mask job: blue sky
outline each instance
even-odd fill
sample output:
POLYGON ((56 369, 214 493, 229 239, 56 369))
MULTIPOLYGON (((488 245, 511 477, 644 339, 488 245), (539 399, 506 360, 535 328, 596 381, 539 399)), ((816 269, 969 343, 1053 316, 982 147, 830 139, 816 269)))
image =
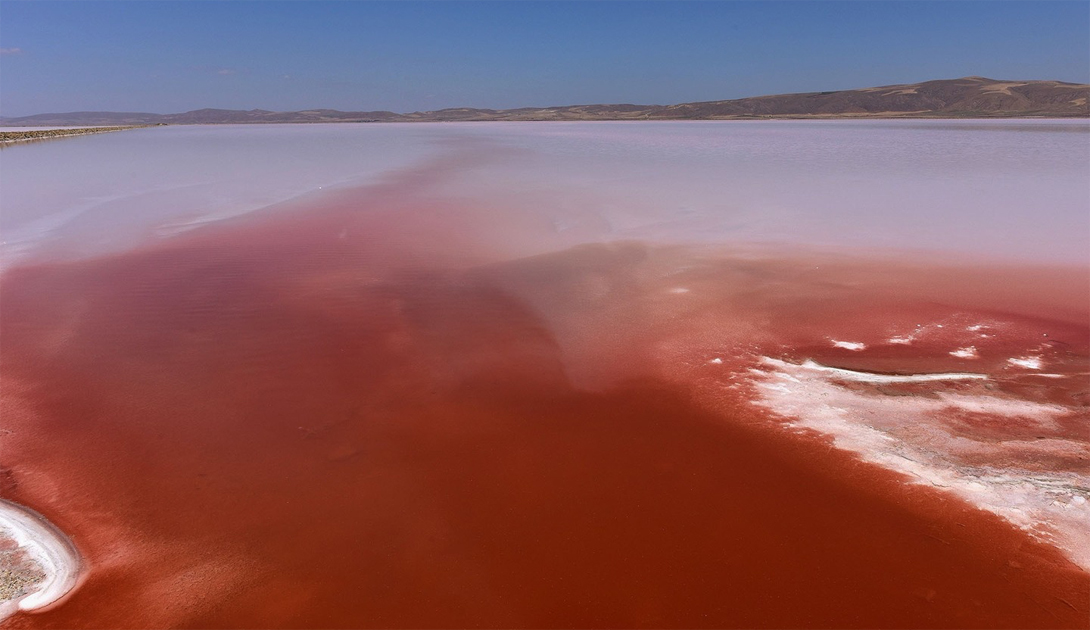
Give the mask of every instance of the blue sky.
POLYGON ((1009 79, 1052 79, 1090 83, 1090 1, 931 2, 303 2, 60 2, 0 0, 0 113, 7 116, 86 110, 177 112, 206 107, 285 110, 317 109, 414 111, 458 106, 503 108, 591 103, 664 104, 790 92, 832 90, 972 75, 1009 79))

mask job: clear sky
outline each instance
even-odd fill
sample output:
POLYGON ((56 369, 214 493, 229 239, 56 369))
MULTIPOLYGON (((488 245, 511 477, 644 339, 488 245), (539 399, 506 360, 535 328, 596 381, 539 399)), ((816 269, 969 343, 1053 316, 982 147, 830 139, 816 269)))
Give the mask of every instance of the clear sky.
POLYGON ((1090 1, 863 2, 327 2, 307 1, 63 2, 0 0, 0 114, 14 116, 51 112, 107 110, 170 113, 202 108, 293 110, 315 108, 409 112, 459 106, 500 108, 596 103, 665 104, 791 92, 834 90, 974 75, 1005 79, 1051 79, 1090 83, 1090 1))

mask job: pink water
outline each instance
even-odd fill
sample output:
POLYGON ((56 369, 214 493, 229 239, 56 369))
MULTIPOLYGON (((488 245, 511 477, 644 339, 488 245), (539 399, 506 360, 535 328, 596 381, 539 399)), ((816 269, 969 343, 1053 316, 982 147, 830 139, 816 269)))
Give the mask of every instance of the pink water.
MULTIPOLYGON (((1076 171, 1048 169, 1085 160, 1082 129, 956 129, 806 126, 670 125, 444 126, 221 129, 145 130, 37 145, 103 176, 102 202, 56 220, 52 232, 27 227, 47 216, 28 201, 0 219, 26 230, 0 281, 0 373, 6 498, 34 507, 70 535, 88 563, 80 588, 51 610, 11 617, 9 627, 1087 627, 1089 578, 1063 516, 1081 514, 1090 398, 1090 277, 1076 171), (292 201, 250 213, 258 180, 208 179, 179 197, 153 176, 201 178, 202 166, 177 159, 200 138, 252 151, 255 172, 325 141, 336 161, 280 181, 276 194, 292 201), (898 385, 792 380, 771 373, 767 359, 890 374, 977 372, 988 380, 898 385), (850 435, 880 427, 891 449, 949 486, 923 482, 824 425, 804 423, 824 393, 852 404, 850 435), (123 176, 77 157, 97 146, 112 160, 124 153, 147 188, 127 196, 123 176), (129 150, 155 145, 175 171, 142 170, 129 150), (777 407, 769 383, 798 398, 820 392, 794 416, 777 407), (235 217, 180 230, 158 229, 182 213, 235 217), (1039 229, 1019 201, 1031 193, 1050 213, 1053 230, 1039 229), (402 166, 367 171, 345 160, 381 160, 380 147, 402 166), (308 187, 317 172, 339 181, 333 192, 308 187), (954 154, 965 160, 961 178, 948 171, 954 154), (1037 356, 1039 370, 1011 362, 1037 356), (975 359, 949 354, 972 344, 975 359)), ((25 201, 62 193, 9 187, 9 163, 31 170, 35 157, 4 150, 4 195, 25 201)))

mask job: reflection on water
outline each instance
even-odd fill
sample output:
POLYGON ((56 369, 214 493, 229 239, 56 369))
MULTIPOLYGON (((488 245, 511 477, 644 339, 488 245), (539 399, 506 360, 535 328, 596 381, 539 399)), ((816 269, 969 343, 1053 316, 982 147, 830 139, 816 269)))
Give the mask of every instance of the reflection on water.
MULTIPOLYGON (((22 256, 0 280, 3 452, 11 499, 38 509, 73 539, 88 563, 83 583, 59 608, 10 619, 23 627, 433 627, 442 626, 753 627, 908 626, 1085 627, 1085 551, 1055 515, 1083 513, 1090 344, 1086 269, 1064 258, 1087 244, 1067 235, 1034 263, 935 262, 842 249, 816 254, 822 231, 805 248, 751 240, 802 241, 819 208, 850 224, 852 204, 891 182, 896 162, 873 161, 868 179, 848 180, 860 161, 828 143, 832 127, 778 125, 705 139, 709 125, 657 124, 661 137, 630 125, 455 125, 388 127, 385 145, 409 167, 382 169, 375 155, 327 175, 340 186, 245 216, 203 224, 209 214, 255 202, 255 180, 210 184, 201 165, 184 172, 197 192, 137 169, 140 195, 123 195, 119 176, 64 218, 19 205, 20 221, 53 221, 53 231, 27 231, 22 256), (1036 506, 1033 492, 985 495, 938 485, 984 469, 1029 486, 1040 477, 1063 478, 1062 508, 1036 506), (867 382, 867 374, 973 373, 982 379, 867 382), (839 203, 795 207, 834 173, 839 203), (689 166, 700 152, 719 156, 722 178, 689 166), (761 190, 784 207, 778 216, 745 205, 761 190), (135 226, 129 240, 95 240, 120 224, 135 226), (226 195, 205 213, 186 214, 217 191, 226 195), (741 188, 729 201, 715 198, 728 184, 741 188)), ((309 128, 226 129, 222 144, 259 152, 254 170, 290 167, 289 149, 318 156, 321 137, 341 159, 366 150, 361 135, 309 128)), ((1015 157, 993 156, 957 134, 890 144, 892 152, 976 156, 948 186, 993 197, 1015 157)), ((1045 176, 1054 183, 1055 222, 1078 226, 1071 173, 1045 176)), ((127 132, 142 142, 168 131, 181 143, 212 140, 216 129, 127 132)), ((840 245, 880 246, 876 217, 840 245)), ((317 170, 280 182, 277 200, 305 192, 317 170)), ((1039 134, 1045 144, 1029 170, 1053 163, 1055 134, 1039 134)), ((852 135, 862 156, 890 140, 852 135)), ((993 232, 982 230, 982 258, 999 257, 993 232)), ((906 182, 952 158, 917 161, 906 182)), ((906 237, 907 248, 939 245, 906 237)), ((963 218, 990 212, 971 205, 963 218)), ((901 204, 899 188, 882 197, 901 204)))

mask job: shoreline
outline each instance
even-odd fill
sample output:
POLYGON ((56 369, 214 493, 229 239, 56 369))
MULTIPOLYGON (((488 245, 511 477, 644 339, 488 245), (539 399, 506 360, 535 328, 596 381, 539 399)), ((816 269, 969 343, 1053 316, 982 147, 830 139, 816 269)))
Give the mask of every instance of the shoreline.
POLYGON ((77 136, 96 134, 148 127, 149 125, 128 125, 124 126, 94 127, 56 128, 31 131, 3 131, 0 126, 0 147, 18 143, 77 136))
POLYGON ((0 602, 0 621, 19 611, 30 611, 44 608, 58 601, 73 589, 79 577, 81 564, 79 555, 73 543, 56 527, 34 510, 0 498, 0 534, 10 537, 45 573, 45 578, 26 593, 16 598, 0 602))
POLYGON ((891 121, 900 120, 920 122, 932 121, 989 122, 1014 121, 1079 121, 1090 124, 1090 115, 1029 114, 1025 115, 1000 115, 990 116, 979 113, 968 115, 952 115, 916 113, 901 115, 847 113, 811 115, 800 114, 762 115, 744 115, 698 118, 634 118, 612 117, 590 118, 477 118, 449 119, 433 118, 377 120, 293 120, 196 122, 145 123, 117 126, 97 126, 89 124, 82 127, 50 128, 41 131, 78 131, 82 133, 67 133, 20 139, 6 139, 7 134, 41 132, 5 132, 0 125, 0 146, 9 143, 110 131, 161 126, 176 127, 228 126, 313 125, 362 125, 481 123, 699 123, 797 121, 891 121))

